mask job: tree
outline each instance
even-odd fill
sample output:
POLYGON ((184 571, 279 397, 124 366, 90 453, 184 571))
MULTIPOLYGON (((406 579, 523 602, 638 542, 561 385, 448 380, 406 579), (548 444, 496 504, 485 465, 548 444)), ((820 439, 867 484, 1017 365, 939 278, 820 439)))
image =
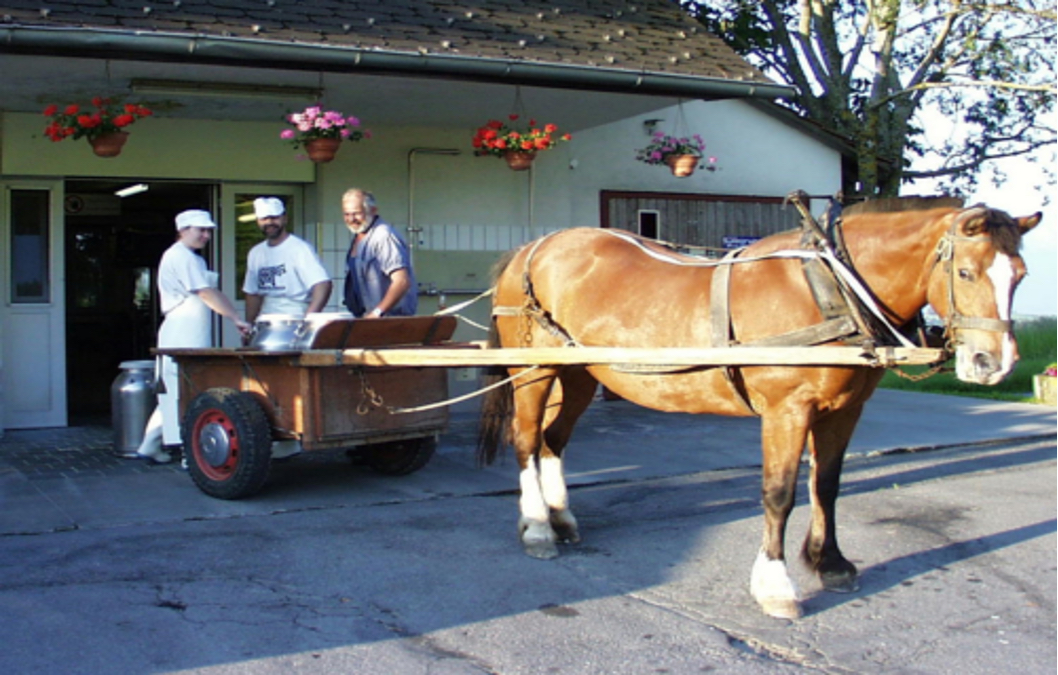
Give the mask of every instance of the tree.
POLYGON ((1057 136, 1053 118, 1056 90, 1056 11, 1053 0, 707 0, 685 1, 681 4, 705 26, 770 75, 796 87, 798 94, 786 103, 801 116, 846 139, 853 150, 856 168, 843 187, 846 194, 896 196, 902 184, 913 179, 941 178, 953 192, 967 191, 989 173, 998 183, 1004 179, 994 160, 1019 156, 1038 157, 1041 148, 1053 154, 1057 136))

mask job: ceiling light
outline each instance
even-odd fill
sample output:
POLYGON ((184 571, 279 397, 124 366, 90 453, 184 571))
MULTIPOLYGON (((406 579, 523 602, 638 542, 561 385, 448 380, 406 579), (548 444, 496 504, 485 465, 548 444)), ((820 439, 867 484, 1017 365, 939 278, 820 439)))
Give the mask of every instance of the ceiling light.
POLYGON ((123 198, 149 191, 149 185, 141 183, 139 184, 134 184, 118 190, 114 194, 119 197, 123 198))
POLYGON ((133 92, 144 94, 187 95, 225 97, 237 97, 318 100, 322 97, 323 88, 278 85, 193 81, 181 80, 149 79, 132 79, 130 85, 133 92))

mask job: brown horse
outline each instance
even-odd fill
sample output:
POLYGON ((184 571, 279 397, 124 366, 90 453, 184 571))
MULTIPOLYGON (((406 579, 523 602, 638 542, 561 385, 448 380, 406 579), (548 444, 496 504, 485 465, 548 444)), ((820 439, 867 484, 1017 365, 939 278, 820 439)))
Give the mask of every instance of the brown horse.
MULTIPOLYGON (((762 544, 751 574, 751 592, 767 614, 786 618, 800 617, 800 602, 785 565, 784 535, 793 504, 800 460, 807 444, 810 461, 811 522, 801 555, 828 591, 856 591, 858 570, 842 555, 836 539, 835 506, 845 451, 865 404, 884 372, 878 367, 776 367, 700 368, 676 372, 639 371, 599 365, 507 369, 520 378, 492 391, 483 403, 479 459, 487 465, 505 442, 514 446, 520 471, 520 533, 525 552, 540 559, 557 556, 556 542, 578 542, 578 525, 569 508, 561 458, 576 421, 592 401, 598 382, 633 403, 663 411, 761 416, 762 423, 764 532, 762 544)), ((710 291, 718 268, 671 252, 660 245, 603 229, 567 229, 523 246, 497 267, 490 344, 505 347, 551 347, 567 345, 664 348, 710 346, 710 291)), ((995 385, 1012 370, 1018 357, 1010 320, 1012 295, 1026 268, 1018 253, 1022 235, 1038 223, 1042 214, 1016 218, 981 206, 845 215, 844 238, 855 268, 895 326, 905 326, 928 302, 947 323, 948 342, 955 350, 957 376, 963 381, 995 385)), ((798 231, 770 236, 750 246, 730 268, 728 287, 731 338, 745 344, 817 324, 823 319, 798 259, 771 256, 800 247, 798 231)))

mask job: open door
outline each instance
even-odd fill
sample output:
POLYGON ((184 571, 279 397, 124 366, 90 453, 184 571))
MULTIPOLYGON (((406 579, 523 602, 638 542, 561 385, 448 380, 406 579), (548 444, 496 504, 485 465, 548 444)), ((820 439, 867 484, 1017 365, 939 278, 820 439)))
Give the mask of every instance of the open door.
POLYGON ((0 180, 0 280, 0 341, 2 345, 2 360, 0 364, 0 420, 6 429, 53 427, 67 426, 66 385, 63 219, 63 187, 60 181, 36 180, 0 180))

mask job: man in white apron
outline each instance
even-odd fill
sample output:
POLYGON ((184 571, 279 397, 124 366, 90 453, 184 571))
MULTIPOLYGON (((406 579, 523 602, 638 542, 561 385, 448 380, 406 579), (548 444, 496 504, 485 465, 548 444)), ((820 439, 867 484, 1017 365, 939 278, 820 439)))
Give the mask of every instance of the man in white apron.
MULTIPOLYGON (((178 239, 163 255, 159 266, 157 283, 164 320, 159 330, 157 344, 161 348, 209 348, 212 343, 211 319, 213 311, 233 321, 242 334, 248 333, 251 325, 241 320, 233 303, 217 289, 217 274, 208 270, 205 259, 197 253, 207 245, 216 226, 208 212, 200 210, 188 210, 176 215, 178 239)), ((160 368, 158 403, 148 422, 144 439, 136 454, 159 463, 167 463, 172 459, 162 445, 180 445, 179 390, 178 367, 171 357, 164 356, 159 359, 160 368)))
POLYGON ((287 231, 287 217, 283 201, 276 197, 260 197, 254 200, 255 216, 265 240, 252 248, 248 255, 243 291, 246 295, 246 320, 252 324, 260 314, 282 314, 302 319, 307 313, 322 312, 333 290, 330 276, 320 261, 315 251, 306 241, 287 231))

